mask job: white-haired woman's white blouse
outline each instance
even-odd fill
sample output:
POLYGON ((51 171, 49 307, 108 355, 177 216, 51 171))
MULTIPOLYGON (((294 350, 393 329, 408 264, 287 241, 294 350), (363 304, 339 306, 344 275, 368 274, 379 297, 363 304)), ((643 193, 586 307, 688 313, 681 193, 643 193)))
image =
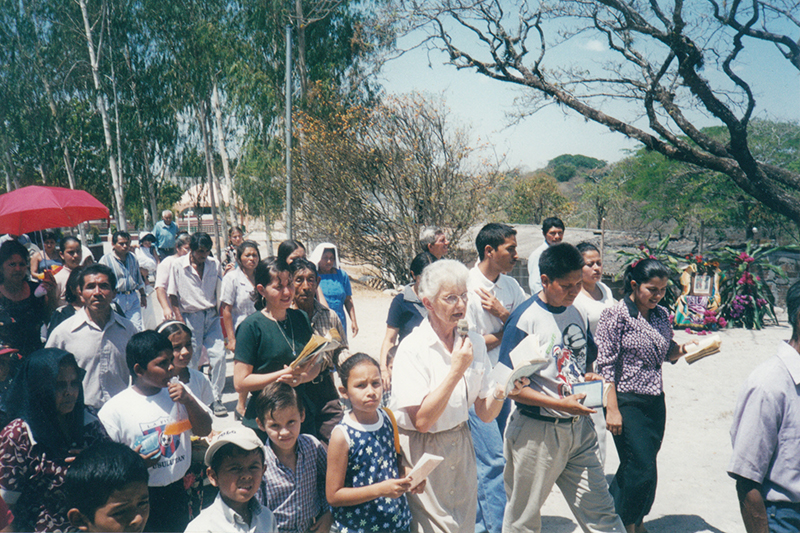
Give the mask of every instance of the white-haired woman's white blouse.
MULTIPOLYGON (((450 370, 451 355, 432 328, 427 318, 400 343, 394 361, 392 376, 392 393, 390 406, 400 427, 412 431, 417 431, 404 408, 420 406, 425 397, 442 383, 450 370)), ((471 331, 469 337, 473 347, 473 362, 455 388, 443 413, 430 429, 430 433, 442 432, 456 427, 468 420, 468 411, 478 397, 485 398, 492 392, 488 377, 492 369, 483 337, 471 331)))

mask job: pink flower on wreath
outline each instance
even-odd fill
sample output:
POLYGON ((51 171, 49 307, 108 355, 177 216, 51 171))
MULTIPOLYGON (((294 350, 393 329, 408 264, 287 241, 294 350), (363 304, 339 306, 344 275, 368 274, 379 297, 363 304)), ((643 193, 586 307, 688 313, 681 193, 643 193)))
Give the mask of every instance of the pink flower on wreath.
POLYGON ((653 260, 657 259, 656 256, 652 255, 649 256, 650 259, 655 259, 653 260))
POLYGON ((717 321, 718 325, 722 328, 728 327, 727 326, 727 322, 724 317, 719 317, 717 321))

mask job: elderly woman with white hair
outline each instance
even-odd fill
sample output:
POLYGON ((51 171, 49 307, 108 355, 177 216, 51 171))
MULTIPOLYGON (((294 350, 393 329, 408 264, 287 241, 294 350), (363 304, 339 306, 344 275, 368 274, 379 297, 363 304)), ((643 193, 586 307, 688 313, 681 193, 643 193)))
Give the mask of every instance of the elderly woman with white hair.
MULTIPOLYGON (((457 325, 466 315, 468 268, 455 260, 440 260, 424 268, 417 292, 428 312, 427 318, 400 343, 395 359, 392 380, 392 408, 396 415, 404 458, 414 466, 425 452, 443 457, 444 461, 429 475, 424 492, 418 495, 407 493, 412 515, 412 531, 421 532, 443 531, 473 533, 477 502, 477 475, 473 443, 467 421, 470 406, 474 404, 476 412, 483 421, 490 422, 500 413, 505 397, 504 386, 491 383, 488 376, 492 368, 483 338, 475 332, 459 333, 457 325)), ((528 382, 524 380, 516 382, 514 392, 520 390, 528 382)))

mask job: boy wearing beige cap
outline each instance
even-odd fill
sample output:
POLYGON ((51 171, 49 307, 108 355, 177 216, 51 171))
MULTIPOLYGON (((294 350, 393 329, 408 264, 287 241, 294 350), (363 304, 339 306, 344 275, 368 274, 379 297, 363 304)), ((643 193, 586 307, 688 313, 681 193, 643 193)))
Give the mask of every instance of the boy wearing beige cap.
POLYGON ((220 532, 243 533, 270 532, 275 530, 275 523, 271 511, 259 503, 254 497, 260 487, 264 471, 265 456, 263 444, 253 430, 242 426, 225 430, 215 437, 204 457, 210 482, 220 490, 215 501, 187 526, 186 532, 220 532))

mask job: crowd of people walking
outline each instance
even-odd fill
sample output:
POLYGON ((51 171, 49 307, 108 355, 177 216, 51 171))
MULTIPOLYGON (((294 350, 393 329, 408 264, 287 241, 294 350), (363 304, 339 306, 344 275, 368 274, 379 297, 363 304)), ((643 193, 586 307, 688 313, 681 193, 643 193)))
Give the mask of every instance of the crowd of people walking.
MULTIPOLYGON (((0 527, 23 531, 97 531, 464 532, 541 532, 541 508, 557 485, 583 531, 642 533, 656 495, 658 453, 665 433, 666 407, 661 365, 686 355, 688 346, 675 343, 668 311, 660 305, 671 272, 655 258, 636 261, 625 270, 620 301, 602 281, 602 253, 592 243, 567 244, 562 220, 549 217, 541 227, 545 242, 529 257, 530 295, 509 275, 518 261, 516 230, 506 224, 487 223, 474 239, 477 259, 471 268, 447 256, 450 244, 443 230, 426 230, 409 268, 412 281, 391 301, 383 341, 372 354, 350 352, 348 339, 360 334, 352 290, 335 243, 320 243, 308 256, 300 241, 286 241, 268 258, 240 227, 230 229, 228 247, 216 258, 209 234, 180 231, 167 210, 152 232, 142 232, 133 250, 128 232, 114 232, 111 251, 94 263, 84 261, 82 243, 75 237, 44 233, 44 248, 32 254, 20 240, 6 239, 0 246, 0 509, 0 527), (213 429, 215 417, 230 416, 223 402, 228 357, 233 358, 234 423, 220 432, 213 429), (315 335, 336 340, 336 349, 300 365, 295 361, 315 335), (607 433, 611 434, 621 463, 610 485, 604 474, 607 433), (588 404, 583 384, 598 385, 604 402, 588 404), (437 466, 420 478, 413 467, 430 462, 437 466)), ((742 445, 730 472, 743 487, 742 501, 752 503, 773 474, 768 464, 754 474, 742 445)), ((795 353, 799 329, 800 288, 789 294, 795 353)), ((743 402, 738 426, 757 423, 743 402)), ((762 519, 757 504, 744 521, 762 519)), ((772 482, 767 497, 781 490, 772 482)))

